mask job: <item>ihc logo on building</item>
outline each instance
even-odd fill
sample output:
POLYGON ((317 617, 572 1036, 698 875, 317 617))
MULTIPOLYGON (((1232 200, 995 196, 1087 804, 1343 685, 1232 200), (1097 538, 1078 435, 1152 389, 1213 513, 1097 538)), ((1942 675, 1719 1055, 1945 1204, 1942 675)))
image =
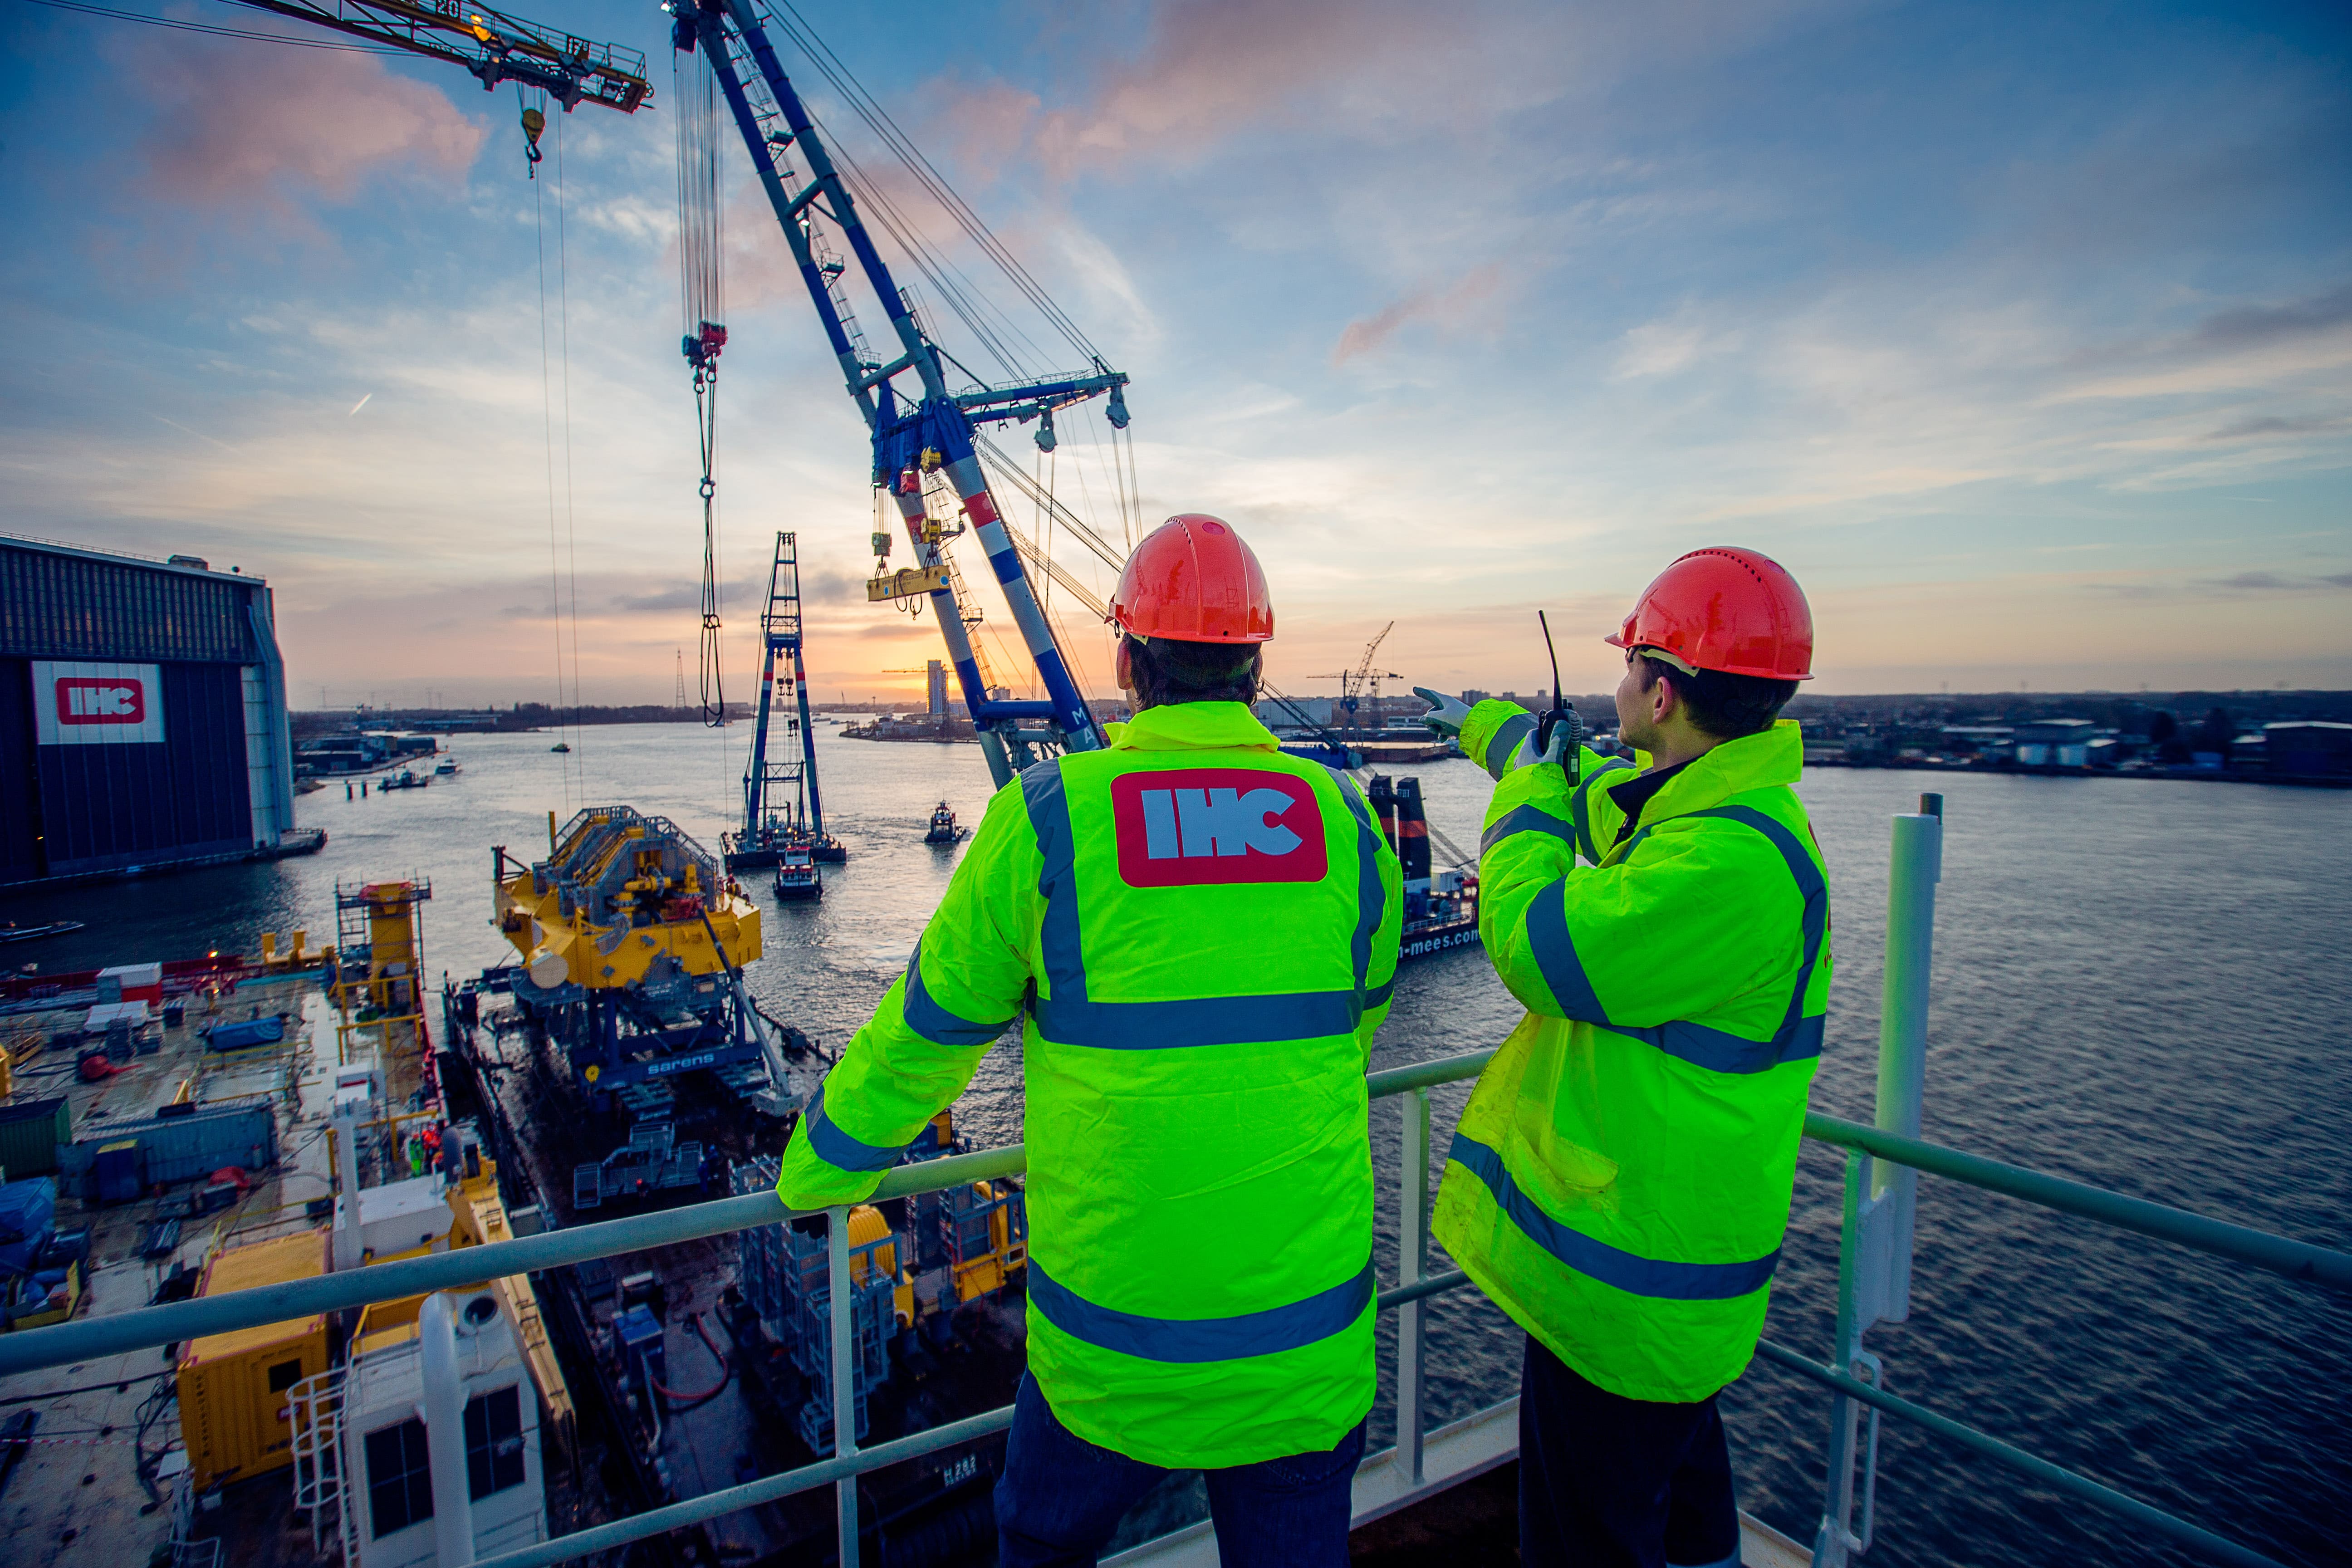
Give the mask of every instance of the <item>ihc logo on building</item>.
POLYGON ((166 739, 159 666, 71 661, 34 661, 31 666, 38 744, 46 745, 156 743, 166 739))
POLYGON ((1111 793, 1120 876, 1131 887, 1157 887, 1320 881, 1328 865, 1322 809, 1310 781, 1286 773, 1249 769, 1188 769, 1126 773, 1113 780, 1111 793))
POLYGON ((58 722, 66 725, 110 724, 142 724, 145 719, 144 682, 134 679, 112 679, 65 678, 55 681, 58 722))

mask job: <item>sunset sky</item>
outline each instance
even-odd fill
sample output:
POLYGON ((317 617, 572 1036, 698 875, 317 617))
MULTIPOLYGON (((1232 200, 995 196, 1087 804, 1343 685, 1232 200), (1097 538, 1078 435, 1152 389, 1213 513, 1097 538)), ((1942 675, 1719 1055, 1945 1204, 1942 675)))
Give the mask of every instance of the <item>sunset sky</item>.
MULTIPOLYGON (((1223 514, 1258 549, 1277 595, 1273 678, 1309 694, 1392 619, 1380 665, 1436 687, 1533 688, 1543 666, 1534 611, 1549 610, 1571 690, 1613 684, 1613 654, 1596 640, 1672 555, 1704 543, 1748 543, 1788 564, 1814 604, 1821 691, 2352 686, 2352 37, 2342 6, 1391 4, 1385 0, 895 5, 803 0, 803 13, 1132 384, 1142 514, 1223 514)), ((645 51, 656 100, 633 118, 587 105, 550 128, 540 179, 527 180, 516 98, 435 63, 249 42, 0 0, 0 531, 159 555, 187 551, 272 582, 297 703, 551 700, 559 642, 551 594, 576 611, 581 697, 589 702, 667 701, 681 647, 692 683, 701 552, 695 426, 679 337, 675 91, 666 19, 650 2, 512 0, 517 13, 645 51)), ((820 695, 917 691, 936 633, 866 602, 866 441, 740 146, 728 145, 728 346, 719 414, 729 667, 749 665, 770 539, 794 528, 807 563, 812 674, 820 695)), ((1055 489, 1116 536, 1098 419, 1065 421, 1055 489)), ((152 16, 323 38, 220 0, 106 0, 152 16)), ((887 161, 803 60, 785 58, 821 118, 867 170, 887 161)), ((1104 637, 1075 601, 1055 604, 1089 688, 1108 687, 1104 637)), ((978 367, 977 347, 917 282, 948 350, 978 367)), ((1012 302, 936 220, 930 236, 998 299, 1012 302)), ((1080 579, 1108 586, 1091 556, 1055 551, 1080 579)))

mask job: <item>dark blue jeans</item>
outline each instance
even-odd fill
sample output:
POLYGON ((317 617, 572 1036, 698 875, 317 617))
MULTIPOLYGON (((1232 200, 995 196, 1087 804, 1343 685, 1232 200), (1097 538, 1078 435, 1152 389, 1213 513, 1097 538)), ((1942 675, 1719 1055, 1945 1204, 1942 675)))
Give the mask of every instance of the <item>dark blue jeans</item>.
MULTIPOLYGON (((1001 1568, 1091 1568, 1124 1515, 1169 1472, 1092 1444, 1070 1432, 1055 1418, 1034 1380, 1025 1374, 1018 1391, 1004 1468, 994 1493, 1001 1568)), ((1335 1448, 1204 1472, 1223 1568, 1341 1568, 1347 1563, 1351 1479, 1362 1454, 1365 1429, 1360 1422, 1335 1448)))
POLYGON ((1519 1414, 1521 1560, 1526 1568, 1662 1568, 1662 1564, 1738 1568, 1739 1530, 1726 1436, 1715 1397, 1689 1404, 1644 1402, 1609 1393, 1578 1374, 1531 1336, 1526 1345, 1519 1414))

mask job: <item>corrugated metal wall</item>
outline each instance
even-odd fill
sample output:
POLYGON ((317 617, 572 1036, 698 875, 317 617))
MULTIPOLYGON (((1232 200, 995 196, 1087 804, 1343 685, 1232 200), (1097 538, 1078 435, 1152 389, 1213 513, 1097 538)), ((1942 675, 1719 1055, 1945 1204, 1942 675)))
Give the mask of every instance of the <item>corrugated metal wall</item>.
POLYGON ((158 745, 39 747, 37 764, 49 874, 65 875, 110 869, 173 857, 231 852, 253 847, 245 740, 243 676, 238 665, 165 664, 159 667, 170 739, 158 745))
POLYGON ((240 664, 259 662, 244 610, 263 584, 231 581, 138 563, 47 551, 0 540, 0 655, 52 659, 116 659, 131 662, 191 660, 240 664))
POLYGON ((37 748, 28 660, 0 658, 0 882, 24 881, 45 874, 39 855, 40 818, 37 777, 34 763, 37 748))
POLYGON ((251 849, 256 831, 245 670, 264 661, 249 605, 267 605, 266 585, 124 560, 87 556, 0 539, 0 883, 104 871, 251 849), (112 660, 156 663, 167 738, 160 744, 38 745, 30 666, 36 660, 112 660))

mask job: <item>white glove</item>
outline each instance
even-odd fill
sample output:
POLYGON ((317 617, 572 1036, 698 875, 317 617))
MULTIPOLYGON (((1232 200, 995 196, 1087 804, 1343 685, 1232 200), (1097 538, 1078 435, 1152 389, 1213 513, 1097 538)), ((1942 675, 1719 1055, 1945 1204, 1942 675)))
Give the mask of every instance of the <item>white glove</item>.
POLYGON ((1432 710, 1421 716, 1421 721, 1442 738, 1457 738, 1471 711, 1470 707, 1456 698, 1444 696, 1430 689, 1416 687, 1413 693, 1433 704, 1432 710))

